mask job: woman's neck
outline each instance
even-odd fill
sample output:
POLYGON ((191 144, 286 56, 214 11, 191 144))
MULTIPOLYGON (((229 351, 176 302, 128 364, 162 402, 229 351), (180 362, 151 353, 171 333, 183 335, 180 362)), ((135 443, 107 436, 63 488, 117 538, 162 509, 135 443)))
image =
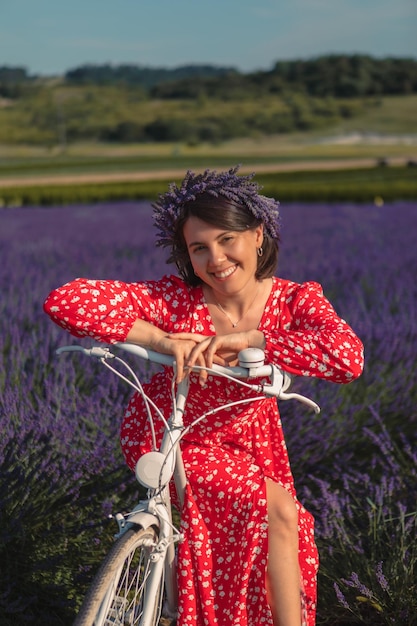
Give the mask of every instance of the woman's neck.
POLYGON ((203 288, 204 295, 210 311, 215 326, 220 326, 224 331, 224 327, 239 330, 242 328, 246 330, 248 325, 251 328, 257 327, 261 318, 272 287, 272 279, 265 279, 260 281, 254 281, 253 285, 238 293, 229 295, 222 293, 218 293, 210 287, 205 285, 203 288))

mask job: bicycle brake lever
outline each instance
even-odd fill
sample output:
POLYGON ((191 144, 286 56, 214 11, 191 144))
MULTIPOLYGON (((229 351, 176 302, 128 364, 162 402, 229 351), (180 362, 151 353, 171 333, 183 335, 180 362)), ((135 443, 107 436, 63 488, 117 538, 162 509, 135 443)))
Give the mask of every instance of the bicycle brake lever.
POLYGON ((302 403, 313 409, 316 414, 320 413, 321 410, 319 405, 312 400, 300 394, 296 393, 288 393, 282 392, 277 398, 284 400, 288 400, 292 399, 297 400, 302 403))
POLYGON ((115 358, 115 356, 108 347, 94 346, 90 348, 86 348, 82 346, 76 345, 71 345, 69 346, 63 346, 57 349, 56 352, 59 355, 65 352, 81 352, 85 355, 91 357, 108 359, 111 358, 115 358))
POLYGON ((268 396, 272 396, 282 400, 288 400, 292 399, 297 400, 313 409, 317 415, 321 410, 318 404, 312 400, 298 393, 286 393, 286 391, 289 387, 291 383, 291 375, 275 366, 273 366, 271 381, 271 385, 263 385, 263 392, 268 396))

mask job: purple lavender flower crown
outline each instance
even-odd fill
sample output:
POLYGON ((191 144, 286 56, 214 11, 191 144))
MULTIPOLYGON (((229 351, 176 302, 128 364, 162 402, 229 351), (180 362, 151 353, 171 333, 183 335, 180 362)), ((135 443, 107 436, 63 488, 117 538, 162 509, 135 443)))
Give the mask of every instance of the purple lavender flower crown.
POLYGON ((188 171, 180 187, 173 183, 169 184, 169 191, 160 195, 158 201, 152 205, 153 211, 154 223, 158 231, 156 245, 165 247, 172 244, 175 225, 182 212, 184 205, 188 202, 196 200, 197 196, 204 193, 211 195, 215 198, 222 196, 235 203, 245 206, 255 217, 263 222, 264 228, 272 239, 279 239, 279 202, 275 199, 264 196, 259 193, 261 188, 258 183, 252 181, 254 174, 243 176, 237 175, 240 165, 225 172, 218 172, 207 169, 204 173, 198 174, 188 171))

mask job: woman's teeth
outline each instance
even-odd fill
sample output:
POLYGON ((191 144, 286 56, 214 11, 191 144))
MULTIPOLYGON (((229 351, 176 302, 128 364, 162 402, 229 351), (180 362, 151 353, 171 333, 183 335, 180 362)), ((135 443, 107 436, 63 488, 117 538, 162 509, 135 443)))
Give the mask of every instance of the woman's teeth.
POLYGON ((223 279, 221 278, 226 278, 232 274, 236 269, 236 265, 234 266, 229 268, 221 272, 217 272, 214 274, 216 278, 223 279))

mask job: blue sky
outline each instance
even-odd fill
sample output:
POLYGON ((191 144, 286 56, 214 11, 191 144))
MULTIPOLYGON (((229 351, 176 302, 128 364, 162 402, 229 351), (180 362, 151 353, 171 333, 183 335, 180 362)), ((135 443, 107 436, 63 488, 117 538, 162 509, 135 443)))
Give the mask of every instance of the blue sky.
POLYGON ((205 0, 71 0, 0 0, 0 65, 25 66, 31 74, 57 74, 86 63, 129 63, 152 67, 176 67, 180 65, 205 63, 236 68, 244 72, 260 69, 267 70, 278 60, 312 57, 330 53, 362 53, 380 57, 389 56, 417 58, 417 0, 205 0))

